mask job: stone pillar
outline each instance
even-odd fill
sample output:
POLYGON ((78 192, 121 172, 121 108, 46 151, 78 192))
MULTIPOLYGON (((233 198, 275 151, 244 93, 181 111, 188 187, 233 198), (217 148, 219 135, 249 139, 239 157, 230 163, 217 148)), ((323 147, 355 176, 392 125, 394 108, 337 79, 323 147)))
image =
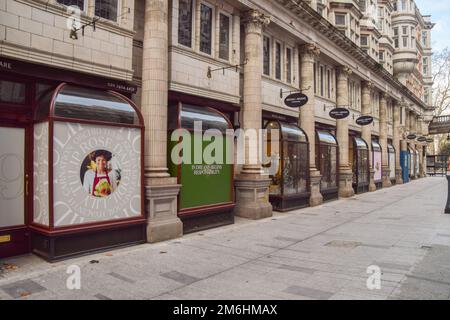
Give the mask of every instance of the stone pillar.
POLYGON ((380 145, 382 149, 382 184, 383 188, 391 187, 392 185, 390 178, 390 172, 388 154, 388 148, 387 135, 388 131, 387 124, 387 97, 385 93, 382 93, 380 97, 380 130, 379 128, 380 145))
MULTIPOLYGON (((413 134, 417 132, 415 132, 414 120, 415 118, 413 110, 409 111, 409 118, 408 116, 409 122, 409 134, 413 134)), ((415 157, 415 154, 413 154, 411 158, 412 160, 412 164, 413 170, 412 179, 416 179, 416 172, 415 168, 416 162, 414 161, 415 157)), ((413 151, 415 152, 416 148, 415 144, 415 140, 408 140, 409 144, 413 151)))
POLYGON ((304 88, 303 92, 308 98, 308 103, 300 108, 300 126, 306 133, 309 139, 309 148, 310 178, 310 188, 311 192, 310 201, 310 206, 317 206, 323 202, 323 198, 320 192, 321 175, 319 170, 317 170, 315 160, 316 151, 315 150, 315 107, 314 80, 314 63, 315 59, 320 53, 320 49, 313 44, 306 44, 301 47, 301 60, 300 81, 301 87, 304 88))
MULTIPOLYGON (((370 174, 369 179, 369 191, 371 192, 376 191, 376 186, 374 182, 374 174, 372 154, 372 145, 371 140, 372 128, 371 124, 366 126, 362 126, 362 137, 368 145, 369 151, 370 174)), ((362 115, 372 116, 371 99, 371 91, 373 86, 372 82, 366 81, 362 83, 362 98, 361 111, 362 115)))
MULTIPOLYGON (((336 120, 337 126, 337 138, 339 145, 339 196, 344 198, 354 196, 354 191, 352 185, 352 180, 353 174, 349 164, 349 159, 348 155, 349 151, 349 142, 348 119, 336 120)), ((342 66, 338 69, 337 84, 337 107, 344 107, 348 108, 349 101, 348 96, 348 78, 352 71, 348 66, 342 66)))
POLYGON ((141 106, 146 125, 145 136, 145 172, 146 208, 148 216, 147 236, 148 242, 156 242, 176 238, 182 236, 182 224, 177 215, 177 197, 181 186, 177 184, 177 179, 169 176, 167 166, 167 123, 168 101, 168 39, 169 33, 168 22, 168 2, 164 0, 145 0, 145 18, 143 50, 142 95, 141 106))
POLYGON ((242 128, 248 136, 246 137, 245 150, 245 162, 241 171, 237 176, 235 180, 236 194, 236 202, 235 215, 251 219, 259 219, 272 216, 272 207, 269 201, 269 192, 270 180, 267 174, 263 174, 260 156, 262 144, 260 140, 254 141, 257 138, 251 135, 249 131, 255 131, 259 133, 261 129, 262 119, 262 65, 263 61, 262 52, 262 31, 264 26, 270 24, 270 18, 256 10, 250 10, 244 19, 245 27, 245 59, 247 59, 247 63, 244 67, 244 75, 242 117, 242 128))
POLYGON ((395 163, 396 171, 396 184, 403 184, 401 164, 400 161, 400 151, 401 153, 400 140, 401 135, 400 126, 400 107, 398 103, 394 101, 393 108, 393 145, 395 149, 396 153, 395 163))
MULTIPOLYGON (((419 144, 419 151, 420 155, 419 159, 420 165, 419 177, 423 179, 426 175, 426 157, 424 157, 424 147, 425 143, 421 142, 419 144)), ((423 122, 420 116, 418 116, 417 119, 417 124, 418 132, 420 136, 424 136, 423 122)))

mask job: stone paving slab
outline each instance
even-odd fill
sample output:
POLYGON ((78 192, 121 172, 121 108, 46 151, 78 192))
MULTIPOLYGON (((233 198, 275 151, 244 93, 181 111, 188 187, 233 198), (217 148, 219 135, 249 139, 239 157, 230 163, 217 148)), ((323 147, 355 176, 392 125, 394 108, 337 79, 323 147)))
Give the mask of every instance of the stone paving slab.
POLYGON ((443 214, 447 193, 446 178, 426 178, 406 184, 324 204, 320 206, 286 213, 274 213, 273 217, 258 221, 236 218, 236 224, 187 235, 182 238, 156 244, 146 244, 72 259, 50 264, 33 255, 0 260, 0 265, 6 263, 17 265, 16 269, 3 270, 0 274, 0 299, 38 300, 43 299, 76 299, 99 300, 132 299, 271 299, 320 299, 343 300, 368 299, 373 300, 396 299, 450 299, 450 215, 443 214), (66 284, 68 277, 67 268, 74 265, 81 269, 81 290, 68 290, 66 284), (381 289, 367 289, 368 267, 376 265, 381 269, 381 289), (95 265, 90 260, 99 260, 95 265))

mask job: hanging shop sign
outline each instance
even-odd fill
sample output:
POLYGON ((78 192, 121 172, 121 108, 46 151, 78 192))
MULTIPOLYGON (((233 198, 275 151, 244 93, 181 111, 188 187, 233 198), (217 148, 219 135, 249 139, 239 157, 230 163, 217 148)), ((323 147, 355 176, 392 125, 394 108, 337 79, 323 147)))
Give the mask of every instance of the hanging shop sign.
POLYGON ((417 140, 419 142, 426 142, 427 140, 427 138, 422 136, 420 137, 418 137, 417 140))
POLYGON ((308 102, 308 98, 305 94, 298 92, 300 93, 295 93, 291 94, 285 98, 284 103, 289 107, 294 108, 298 108, 304 105, 308 102))
POLYGON ((414 134, 411 134, 407 136, 407 139, 410 140, 414 140, 418 137, 414 134))
POLYGON ((345 108, 334 108, 329 112, 329 116, 334 119, 343 119, 347 118, 350 114, 349 110, 345 108))
POLYGON ((356 121, 357 124, 361 126, 363 126, 370 125, 373 121, 373 117, 371 116, 360 116, 356 121))

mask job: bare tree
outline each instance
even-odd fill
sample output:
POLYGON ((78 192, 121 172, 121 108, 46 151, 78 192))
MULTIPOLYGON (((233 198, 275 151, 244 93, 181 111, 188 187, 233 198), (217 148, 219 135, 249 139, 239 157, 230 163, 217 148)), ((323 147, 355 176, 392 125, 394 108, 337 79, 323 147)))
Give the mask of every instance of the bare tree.
MULTIPOLYGON (((446 48, 441 51, 434 54, 433 57, 433 81, 434 83, 433 88, 433 92, 432 101, 435 108, 434 115, 437 116, 445 115, 450 113, 450 48, 446 48)), ((438 147, 440 151, 448 142, 447 139, 447 135, 438 135, 438 147)))

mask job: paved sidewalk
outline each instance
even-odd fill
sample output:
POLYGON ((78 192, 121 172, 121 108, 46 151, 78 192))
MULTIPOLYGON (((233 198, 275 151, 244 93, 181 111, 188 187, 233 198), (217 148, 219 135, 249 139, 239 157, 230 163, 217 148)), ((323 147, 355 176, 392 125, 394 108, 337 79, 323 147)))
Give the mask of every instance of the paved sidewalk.
POLYGON ((447 193, 447 184, 445 177, 424 179, 348 199, 330 202, 320 206, 283 214, 275 213, 274 217, 260 221, 238 219, 234 225, 185 236, 180 239, 158 244, 147 244, 50 264, 32 255, 0 261, 0 266, 7 262, 18 267, 0 270, 0 299, 253 299, 450 299, 450 215, 443 214, 447 193), (67 290, 67 268, 70 264, 81 267, 81 290, 67 290), (367 267, 377 265, 382 271, 380 290, 368 290, 366 283, 368 278, 367 267))

